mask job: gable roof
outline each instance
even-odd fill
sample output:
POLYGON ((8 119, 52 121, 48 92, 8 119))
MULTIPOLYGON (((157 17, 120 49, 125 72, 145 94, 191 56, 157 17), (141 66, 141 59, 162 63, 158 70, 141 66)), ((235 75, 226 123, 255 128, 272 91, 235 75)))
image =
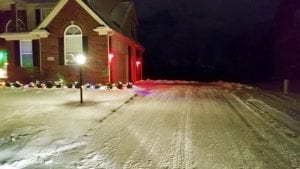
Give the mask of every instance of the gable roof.
MULTIPOLYGON (((128 28, 128 23, 133 24, 137 23, 134 6, 132 0, 74 0, 94 19, 99 23, 99 27, 95 28, 94 31, 98 32, 99 35, 104 35, 112 31, 117 32, 119 36, 122 35, 127 38, 133 40, 137 44, 142 47, 136 40, 134 35, 130 34, 130 28, 132 27, 128 28)), ((31 5, 50 4, 56 4, 55 6, 48 16, 41 23, 36 29, 31 32, 27 33, 22 33, 22 36, 31 37, 32 39, 48 37, 49 32, 45 29, 55 17, 63 8, 69 0, 16 0, 16 1, 27 4, 31 5)), ((8 39, 17 37, 7 33, 5 33, 0 36, 8 39)))
MULTIPOLYGON (((42 29, 46 28, 49 24, 55 17, 66 4, 69 1, 67 0, 60 0, 54 8, 46 18, 38 27, 37 29, 42 29)), ((77 3, 93 18, 102 26, 108 27, 107 26, 107 24, 95 13, 81 0, 76 0, 77 3)))
MULTIPOLYGON (((132 35, 128 33, 128 31, 124 25, 130 19, 130 21, 137 22, 136 18, 129 18, 129 13, 135 12, 134 7, 132 0, 75 0, 83 9, 98 22, 100 26, 97 30, 99 31, 100 29, 104 30, 109 30, 109 28, 119 32, 131 38, 136 39, 132 35)), ((49 2, 48 3, 57 1, 57 4, 50 14, 46 18, 38 27, 39 30, 47 27, 48 25, 54 18, 69 0, 44 0, 46 1, 40 0, 20 0, 25 2, 32 3, 42 1, 45 3, 49 2)), ((133 17, 137 17, 134 14, 133 17)))
POLYGON ((56 3, 60 0, 19 0, 25 3, 32 4, 36 4, 51 3, 56 3))
MULTIPOLYGON (((82 0, 99 16, 112 28, 132 38, 136 38, 130 35, 124 26, 127 21, 128 23, 128 19, 130 19, 136 23, 138 19, 134 18, 128 18, 131 12, 135 12, 134 5, 132 0, 82 0)), ((132 16, 136 18, 136 15, 132 16)))

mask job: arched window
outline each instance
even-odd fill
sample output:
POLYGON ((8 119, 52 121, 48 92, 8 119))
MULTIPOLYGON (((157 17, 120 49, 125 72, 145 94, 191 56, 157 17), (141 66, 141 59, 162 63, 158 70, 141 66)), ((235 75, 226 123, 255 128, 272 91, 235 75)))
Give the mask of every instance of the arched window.
POLYGON ((16 28, 12 27, 14 26, 11 19, 6 23, 5 28, 6 33, 11 32, 23 32, 27 31, 26 28, 25 24, 24 23, 21 19, 17 19, 17 26, 16 28), (17 30, 14 30, 15 29, 17 30))
POLYGON ((75 59, 77 55, 79 55, 83 53, 83 44, 82 31, 79 26, 74 25, 70 25, 65 29, 64 36, 64 47, 65 65, 71 65, 76 64, 76 63, 75 59))

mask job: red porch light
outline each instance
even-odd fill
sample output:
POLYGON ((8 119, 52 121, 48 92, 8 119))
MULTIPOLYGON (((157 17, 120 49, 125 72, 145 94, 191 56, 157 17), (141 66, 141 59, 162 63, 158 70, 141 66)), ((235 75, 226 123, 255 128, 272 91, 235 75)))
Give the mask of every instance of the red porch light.
POLYGON ((109 62, 110 64, 112 60, 112 58, 115 56, 111 53, 108 54, 109 62))
POLYGON ((109 68, 109 82, 113 81, 112 80, 112 60, 114 56, 114 54, 110 53, 108 54, 108 58, 109 64, 108 62, 109 66, 108 64, 109 68))
POLYGON ((140 61, 136 61, 136 66, 138 66, 142 63, 140 61))

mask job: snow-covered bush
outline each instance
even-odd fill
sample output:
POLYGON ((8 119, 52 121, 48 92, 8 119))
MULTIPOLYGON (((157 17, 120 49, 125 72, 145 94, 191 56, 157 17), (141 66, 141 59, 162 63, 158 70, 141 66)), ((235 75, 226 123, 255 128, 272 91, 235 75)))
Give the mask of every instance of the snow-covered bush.
POLYGON ((89 83, 86 83, 84 86, 84 87, 89 89, 90 88, 93 86, 89 83))
POLYGON ((58 79, 60 80, 55 81, 55 84, 56 88, 62 88, 64 86, 64 82, 63 79, 58 79))
POLYGON ((79 89, 81 86, 80 82, 74 82, 75 86, 74 84, 75 88, 79 89))
POLYGON ((35 85, 39 88, 45 88, 45 83, 38 81, 36 81, 35 85))
POLYGON ((119 81, 116 86, 118 89, 122 89, 123 87, 123 83, 120 81, 119 81))
POLYGON ((11 87, 12 85, 12 83, 8 81, 6 81, 5 84, 6 87, 11 87))
POLYGON ((95 84, 95 89, 99 89, 102 85, 99 83, 97 84, 95 84))
POLYGON ((107 89, 110 90, 113 88, 113 83, 107 83, 107 89))
POLYGON ((13 85, 14 87, 19 88, 23 86, 23 84, 18 81, 16 81, 13 85))
POLYGON ((52 88, 54 85, 55 84, 51 81, 46 81, 45 85, 46 85, 47 88, 52 88))
POLYGON ((67 84, 67 88, 73 88, 73 83, 69 82, 67 84))
POLYGON ((28 87, 33 88, 35 87, 35 83, 34 82, 30 82, 28 85, 28 87))
POLYGON ((128 82, 127 84, 127 88, 132 88, 133 86, 132 82, 128 82))

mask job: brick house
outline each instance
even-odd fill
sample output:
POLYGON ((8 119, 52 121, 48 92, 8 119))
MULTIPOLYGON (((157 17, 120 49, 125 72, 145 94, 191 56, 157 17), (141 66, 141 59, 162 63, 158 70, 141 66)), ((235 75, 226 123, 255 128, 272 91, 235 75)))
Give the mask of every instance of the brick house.
POLYGON ((86 55, 86 64, 82 66, 83 74, 83 81, 95 83, 101 82, 136 81, 142 79, 142 55, 144 50, 143 46, 136 41, 136 29, 137 23, 136 12, 132 0, 4 0, 0 5, 0 78, 4 78, 10 81, 20 81, 27 82, 37 80, 56 80, 61 77, 68 81, 78 81, 79 73, 79 66, 75 61, 75 57, 80 54, 86 55))

